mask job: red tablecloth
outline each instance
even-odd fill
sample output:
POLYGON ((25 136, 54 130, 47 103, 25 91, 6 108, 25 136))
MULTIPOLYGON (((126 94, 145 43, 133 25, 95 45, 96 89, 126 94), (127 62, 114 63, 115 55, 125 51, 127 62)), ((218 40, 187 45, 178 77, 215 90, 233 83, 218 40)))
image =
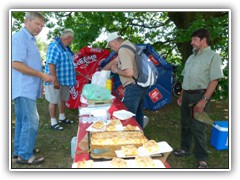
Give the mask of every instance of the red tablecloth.
MULTIPOLYGON (((83 123, 79 122, 77 136, 77 142, 76 151, 74 159, 74 162, 76 162, 84 160, 88 160, 89 158, 89 154, 87 150, 85 149, 81 149, 81 146, 79 145, 83 140, 86 136, 88 132, 86 129, 92 124, 88 123, 83 123)), ((109 110, 110 114, 117 110, 121 110, 123 109, 127 110, 123 103, 120 100, 116 99, 113 102, 113 103, 109 110)), ((131 125, 137 126, 140 128, 141 128, 135 119, 136 118, 130 118, 130 119, 122 121, 121 121, 124 127, 125 126, 128 124, 132 124, 131 125)), ((168 164, 166 160, 164 164, 166 168, 171 168, 169 164, 168 164)))

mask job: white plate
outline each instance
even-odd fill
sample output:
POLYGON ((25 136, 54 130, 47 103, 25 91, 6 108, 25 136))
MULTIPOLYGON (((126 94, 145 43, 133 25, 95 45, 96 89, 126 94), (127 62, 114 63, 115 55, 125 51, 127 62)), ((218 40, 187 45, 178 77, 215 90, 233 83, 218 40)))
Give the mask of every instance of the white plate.
POLYGON ((131 111, 123 110, 118 110, 120 111, 115 111, 113 112, 113 116, 121 120, 125 120, 130 118, 136 115, 130 112, 131 111))
MULTIPOLYGON (((171 152, 173 150, 172 147, 170 147, 168 143, 164 141, 156 143, 159 145, 159 151, 152 153, 148 153, 148 151, 143 147, 142 146, 138 148, 138 154, 136 154, 140 156, 153 155, 162 153, 171 152)), ((127 158, 136 157, 134 156, 125 156, 123 152, 121 151, 123 150, 116 150, 115 152, 117 156, 118 157, 123 158, 127 158)))
MULTIPOLYGON (((100 129, 97 129, 92 127, 93 125, 93 124, 89 126, 86 130, 92 132, 98 132, 105 131, 106 130, 106 126, 110 123, 111 120, 108 120, 105 124, 104 122, 104 127, 100 129)), ((117 126, 116 124, 116 131, 122 131, 123 129, 123 128, 122 124, 118 124, 117 126)))
POLYGON ((121 151, 123 150, 115 150, 115 152, 117 156, 117 157, 122 158, 131 158, 136 156, 138 155, 130 156, 125 156, 123 152, 121 151))
POLYGON ((150 153, 142 146, 138 148, 138 155, 143 156, 148 155, 152 155, 162 153, 171 152, 173 149, 172 148, 167 142, 163 141, 161 142, 159 142, 157 143, 159 147, 159 151, 158 151, 151 153, 150 153))
MULTIPOLYGON (((99 162, 94 162, 93 168, 114 168, 111 165, 111 161, 97 161, 99 162)), ((139 168, 136 165, 135 160, 125 160, 127 163, 127 168, 139 168)), ((165 168, 164 164, 159 160, 153 160, 155 167, 153 168, 165 168)), ((72 168, 77 168, 77 163, 73 163, 72 166, 72 168)))
POLYGON ((97 132, 104 131, 106 127, 107 124, 109 124, 109 121, 105 122, 104 123, 104 127, 100 129, 97 129, 92 127, 94 123, 89 126, 86 130, 86 131, 97 132))

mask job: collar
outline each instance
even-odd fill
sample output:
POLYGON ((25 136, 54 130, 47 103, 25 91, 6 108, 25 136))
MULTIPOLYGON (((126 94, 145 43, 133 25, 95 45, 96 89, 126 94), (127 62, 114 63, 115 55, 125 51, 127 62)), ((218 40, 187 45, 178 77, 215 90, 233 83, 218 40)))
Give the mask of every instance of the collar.
POLYGON ((74 54, 70 48, 69 46, 64 46, 64 45, 61 40, 60 37, 56 37, 58 38, 55 38, 55 41, 61 46, 64 51, 68 50, 73 56, 74 54))
POLYGON ((194 50, 192 50, 194 55, 196 55, 208 50, 211 50, 211 47, 210 46, 206 46, 208 47, 204 48, 197 52, 197 51, 193 49, 194 50))
POLYGON ((56 42, 64 49, 67 47, 65 46, 64 45, 59 37, 58 37, 54 39, 56 40, 56 42))
POLYGON ((29 39, 29 40, 33 40, 36 41, 36 38, 24 27, 23 26, 22 30, 26 35, 29 39))

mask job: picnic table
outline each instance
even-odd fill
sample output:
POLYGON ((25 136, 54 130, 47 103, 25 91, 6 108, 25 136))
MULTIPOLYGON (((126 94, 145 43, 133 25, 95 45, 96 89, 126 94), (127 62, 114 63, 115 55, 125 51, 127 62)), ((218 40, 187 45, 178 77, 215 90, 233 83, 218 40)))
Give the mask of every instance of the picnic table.
MULTIPOLYGON (((77 163, 79 161, 88 160, 92 157, 90 157, 89 148, 89 134, 87 130, 91 125, 91 123, 84 123, 80 121, 79 120, 77 136, 76 148, 73 160, 73 163, 77 163)), ((110 106, 109 113, 111 114, 111 116, 114 111, 126 109, 126 108, 122 102, 118 99, 116 98, 112 103, 111 108, 110 106)), ((171 168, 167 161, 167 158, 171 152, 166 152, 160 157, 154 157, 154 159, 159 159, 164 164, 165 168, 171 168)), ((138 126, 141 130, 141 128, 137 122, 134 117, 132 117, 126 120, 122 121, 121 121, 123 126, 125 126, 129 124, 133 126, 138 126)))

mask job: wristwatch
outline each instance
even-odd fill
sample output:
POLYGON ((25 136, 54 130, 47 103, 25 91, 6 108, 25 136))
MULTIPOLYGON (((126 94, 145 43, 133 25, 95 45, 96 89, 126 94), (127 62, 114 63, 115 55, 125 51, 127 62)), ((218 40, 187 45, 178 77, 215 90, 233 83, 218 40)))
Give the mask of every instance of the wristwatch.
POLYGON ((205 96, 203 96, 202 99, 206 101, 210 101, 208 100, 210 99, 205 96))

